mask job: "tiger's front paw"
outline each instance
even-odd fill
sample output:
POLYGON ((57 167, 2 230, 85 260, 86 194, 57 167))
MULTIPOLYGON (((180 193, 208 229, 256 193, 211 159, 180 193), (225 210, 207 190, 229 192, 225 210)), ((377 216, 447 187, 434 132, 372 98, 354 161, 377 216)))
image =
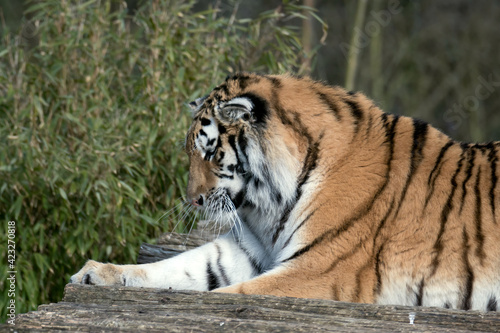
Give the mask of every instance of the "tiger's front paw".
POLYGON ((118 266, 111 264, 106 264, 97 262, 93 260, 89 260, 78 273, 77 273, 70 278, 70 283, 84 284, 93 285, 123 285, 125 284, 122 277, 123 270, 118 266))
POLYGON ((144 272, 140 269, 134 269, 130 267, 126 267, 117 265, 100 263, 93 260, 89 260, 80 271, 70 278, 70 283, 94 285, 115 286, 142 286, 145 276, 144 272))

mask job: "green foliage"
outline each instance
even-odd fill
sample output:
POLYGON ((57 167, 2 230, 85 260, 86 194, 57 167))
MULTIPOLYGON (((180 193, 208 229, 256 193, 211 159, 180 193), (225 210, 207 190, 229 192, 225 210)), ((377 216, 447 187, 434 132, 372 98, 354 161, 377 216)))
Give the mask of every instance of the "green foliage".
MULTIPOLYGON (((7 221, 16 220, 17 313, 32 310, 39 304, 60 300, 65 283, 89 258, 120 263, 133 263, 140 244, 172 228, 174 221, 160 218, 183 195, 187 180, 187 159, 181 151, 181 145, 190 122, 184 103, 205 94, 228 74, 236 70, 271 72, 298 71, 303 58, 299 37, 293 26, 284 26, 302 15, 303 8, 286 1, 278 10, 263 13, 254 20, 220 16, 217 8, 193 13, 194 1, 171 0, 147 2, 131 17, 121 2, 103 0, 71 1, 49 0, 33 3, 26 13, 33 17, 30 22, 37 28, 37 46, 30 48, 19 35, 4 33, 0 53, 0 211, 4 232, 0 232, 0 258, 6 261, 7 221)), ((0 304, 7 304, 6 266, 2 264, 0 270, 0 304)), ((5 318, 6 307, 2 307, 0 317, 5 318)))

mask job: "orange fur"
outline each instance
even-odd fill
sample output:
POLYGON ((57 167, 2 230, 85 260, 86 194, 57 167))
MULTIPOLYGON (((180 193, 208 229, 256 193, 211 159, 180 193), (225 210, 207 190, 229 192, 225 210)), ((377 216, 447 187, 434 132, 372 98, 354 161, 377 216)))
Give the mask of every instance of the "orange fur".
MULTIPOLYGON (((383 113, 372 101, 360 93, 350 93, 339 87, 330 87, 307 78, 278 75, 265 76, 243 73, 230 78, 211 93, 197 117, 214 108, 217 101, 225 101, 249 92, 268 102, 267 128, 262 138, 268 145, 268 158, 278 168, 280 164, 303 165, 314 142, 318 144, 319 154, 309 180, 318 182, 309 202, 294 207, 296 215, 307 220, 297 232, 301 240, 301 247, 278 268, 248 281, 217 290, 225 292, 320 298, 369 303, 390 301, 391 285, 406 285, 408 295, 419 305, 428 296, 432 305, 433 290, 456 285, 460 295, 457 307, 468 308, 479 285, 498 282, 500 275, 499 189, 495 181, 499 143, 484 145, 463 144, 453 141, 435 128, 407 117, 399 117, 383 113)), ((203 191, 195 188, 211 186, 203 183, 207 171, 204 160, 191 156, 189 195, 194 198, 203 191)), ((196 120, 188 135, 188 154, 192 143, 192 137, 200 128, 196 120)), ((236 133, 239 125, 231 123, 227 133, 236 133)), ((300 177, 300 167, 295 174, 300 177)))

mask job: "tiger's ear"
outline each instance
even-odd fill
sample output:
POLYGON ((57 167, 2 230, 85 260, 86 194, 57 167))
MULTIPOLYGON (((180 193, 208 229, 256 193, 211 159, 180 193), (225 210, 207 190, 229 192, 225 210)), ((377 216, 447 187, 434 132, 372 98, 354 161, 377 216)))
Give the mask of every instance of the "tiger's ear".
POLYGON ((203 96, 205 97, 198 98, 193 101, 189 102, 189 104, 188 104, 190 108, 192 116, 194 117, 194 116, 199 109, 200 107, 203 103, 206 100, 207 96, 203 96))
POLYGON ((237 121, 237 120, 241 119, 245 121, 249 121, 253 118, 252 111, 254 106, 251 100, 247 98, 242 97, 238 97, 220 105, 218 107, 220 115, 223 119, 229 122, 237 121))

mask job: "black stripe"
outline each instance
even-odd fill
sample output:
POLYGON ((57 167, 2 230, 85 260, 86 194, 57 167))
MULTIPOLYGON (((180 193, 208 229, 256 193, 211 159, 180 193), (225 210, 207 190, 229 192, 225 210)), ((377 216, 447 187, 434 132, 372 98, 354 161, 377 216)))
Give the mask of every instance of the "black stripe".
POLYGON ((221 173, 214 172, 214 173, 218 178, 225 179, 234 179, 234 176, 232 175, 228 175, 221 173))
POLYGON ((303 254, 307 252, 312 248, 319 244, 325 239, 329 236, 331 231, 329 230, 321 235, 315 239, 309 244, 300 249, 288 258, 282 261, 282 262, 286 262, 295 259, 303 254))
POLYGON ((253 186, 254 186, 256 190, 259 189, 259 188, 262 183, 262 182, 259 178, 254 176, 255 177, 252 177, 253 182, 253 186))
POLYGON ((221 150, 219 150, 219 156, 217 160, 218 163, 221 163, 225 156, 225 152, 221 150))
POLYGON ((211 124, 211 120, 207 118, 201 118, 201 125, 204 126, 209 126, 211 124))
POLYGON ((356 274, 356 286, 354 290, 354 294, 356 295, 356 302, 359 302, 360 298, 361 286, 361 275, 365 270, 368 267, 373 263, 371 259, 370 259, 361 267, 358 270, 356 274))
POLYGON ((244 172, 243 168, 243 164, 238 150, 236 146, 236 139, 235 135, 229 135, 228 138, 228 142, 231 147, 233 150, 234 151, 237 162, 237 169, 236 169, 238 173, 242 173, 244 172))
POLYGON ((306 216, 302 222, 296 227, 285 242, 282 248, 283 250, 289 244, 292 238, 297 231, 313 216, 318 209, 319 208, 316 208, 306 216))
POLYGON ((394 207, 395 202, 394 198, 393 198, 389 207, 389 208, 384 216, 380 222, 373 238, 373 246, 375 249, 376 242, 379 236, 380 232, 383 228, 394 207))
POLYGON ((423 148, 426 142, 428 130, 428 124, 417 119, 413 119, 413 125, 414 129, 413 134, 413 141, 411 151, 410 167, 405 184, 403 188, 401 197, 399 201, 398 207, 395 214, 395 218, 398 215, 407 193, 408 188, 415 173, 423 158, 423 148))
POLYGON ((423 304, 423 292, 425 284, 425 283, 424 279, 422 279, 419 284, 418 292, 416 294, 416 306, 422 306, 423 304))
POLYGON ((357 102, 350 100, 346 99, 344 102, 349 106, 351 115, 354 119, 354 124, 355 128, 354 133, 357 134, 359 130, 359 122, 362 118, 363 117, 363 113, 360 108, 357 102))
POLYGON ((261 167, 261 173, 264 177, 264 180, 260 180, 260 179, 256 181, 257 177, 255 175, 248 173, 245 176, 245 182, 247 186, 250 186, 253 182, 253 186, 254 185, 258 184, 258 186, 265 185, 269 191, 270 197, 278 207, 275 207, 278 209, 282 202, 282 195, 279 188, 276 188, 274 184, 275 183, 271 176, 269 169, 269 165, 264 163, 261 167))
MULTIPOLYGON (((384 241, 380 246, 376 254, 375 255, 375 268, 377 280, 377 284, 375 286, 374 294, 377 295, 380 293, 381 287, 380 262, 380 255, 385 245, 384 241)), ((391 204, 387 212, 380 222, 373 239, 373 247, 375 250, 376 246, 376 242, 379 236, 380 231, 382 230, 385 225, 385 224, 394 208, 395 204, 395 202, 394 197, 391 202, 391 204)))
POLYGON ((254 209, 258 206, 253 202, 251 201, 247 198, 245 198, 242 204, 243 209, 244 208, 254 209))
POLYGON ((315 91, 318 96, 323 103, 326 104, 326 105, 329 110, 334 116, 336 119, 337 120, 341 120, 342 118, 340 114, 338 106, 333 102, 330 99, 328 95, 323 93, 319 91, 315 91))
POLYGON ((424 209, 426 209, 430 199, 431 198, 435 188, 435 182, 439 175, 441 170, 442 166, 441 162, 447 150, 452 146, 454 142, 451 140, 447 142, 447 143, 441 150, 436 161, 434 166, 429 176, 428 183, 430 190, 427 195, 424 207, 424 209), (434 175, 435 172, 437 172, 435 176, 434 175))
POLYGON ((399 116, 395 115, 391 124, 391 126, 388 125, 387 120, 387 115, 383 113, 382 119, 384 123, 384 126, 386 130, 386 134, 385 136, 386 138, 385 143, 389 143, 389 154, 388 161, 385 163, 388 165, 388 169, 386 175, 387 179, 390 174, 391 168, 391 164, 393 157, 394 153, 395 137, 395 130, 397 123, 399 120, 399 116))
POLYGON ((261 80, 259 76, 250 76, 243 73, 237 73, 231 77, 227 80, 225 81, 232 80, 237 81, 239 85, 241 90, 245 90, 249 85, 258 83, 261 80))
POLYGON ((440 219, 440 229, 438 233, 437 238, 433 247, 434 249, 435 255, 432 261, 432 268, 431 277, 435 274, 439 265, 439 258, 443 249, 443 244, 442 239, 447 221, 449 215, 453 208, 453 198, 455 194, 457 186, 456 179, 462 167, 463 162, 464 158, 464 151, 462 146, 462 151, 458 165, 454 174, 451 180, 451 191, 446 203, 443 208, 440 219))
POLYGON ((476 177, 475 192, 476 199, 475 216, 476 238, 477 245, 476 246, 476 254, 480 261, 482 266, 484 261, 485 256, 484 249, 484 236, 482 230, 482 213, 481 208, 482 202, 480 189, 480 185, 481 167, 479 167, 478 172, 476 177))
POLYGON ((244 197, 244 190, 240 190, 240 191, 236 193, 236 194, 231 200, 233 203, 235 207, 235 209, 238 209, 241 205, 243 203, 244 197))
POLYGON ((495 296, 491 296, 488 302, 487 307, 487 311, 497 311, 497 298, 496 300, 495 296))
POLYGON ((339 287, 337 283, 335 283, 331 285, 332 293, 332 299, 337 301, 340 300, 339 291, 339 287))
POLYGON ((273 246, 275 245, 279 236, 284 229, 284 227, 289 218, 290 213, 293 208, 292 205, 287 206, 284 211, 278 223, 278 225, 274 233, 272 238, 272 242, 273 246))
POLYGON ((294 201, 286 207, 284 212, 281 217, 272 239, 272 244, 275 244, 280 234, 284 229, 284 227, 289 218, 289 216, 295 205, 300 199, 302 194, 302 188, 303 186, 309 178, 312 171, 316 168, 317 164, 319 149, 320 141, 322 136, 321 134, 319 140, 314 143, 315 144, 310 145, 305 158, 301 173, 298 180, 297 188, 294 201))
MULTIPOLYGON (((433 168, 429 176, 428 183, 430 185, 433 178, 434 173, 441 167, 441 160, 443 159, 444 155, 448 149, 452 146, 454 142, 451 140, 447 142, 445 146, 443 146, 440 152, 433 168)), ((439 173, 438 171, 438 174, 435 176, 437 177, 439 173)))
MULTIPOLYGON (((309 142, 309 146, 308 149, 301 172, 298 179, 298 193, 296 193, 296 200, 297 202, 302 193, 302 187, 308 180, 310 176, 312 171, 317 167, 318 157, 320 148, 320 144, 323 137, 324 133, 321 133, 317 141, 313 143, 309 142)), ((308 134, 308 141, 312 141, 312 140, 308 134)))
POLYGON ((208 290, 210 291, 220 287, 220 283, 216 275, 212 269, 211 265, 208 261, 207 266, 206 272, 207 278, 208 290))
POLYGON ((246 98, 250 100, 252 102, 253 106, 252 111, 251 111, 253 119, 254 119, 256 124, 264 124, 269 117, 269 109, 267 101, 259 96, 256 95, 251 93, 246 93, 238 96, 239 97, 246 98))
POLYGON ((214 151, 207 151, 204 157, 204 160, 209 161, 212 157, 213 156, 215 155, 216 150, 212 150, 214 151))
MULTIPOLYGON (((289 218, 289 216, 295 205, 301 197, 302 193, 302 186, 305 184, 309 177, 311 172, 316 168, 318 156, 320 140, 322 139, 324 133, 321 133, 318 140, 313 143, 313 139, 302 122, 298 113, 283 110, 277 99, 278 95, 275 89, 273 89, 272 96, 272 104, 277 112, 278 116, 283 124, 291 129, 301 136, 305 137, 308 143, 308 148, 300 176, 299 177, 294 200, 291 202, 284 208, 283 213, 279 221, 272 238, 273 246, 277 241, 280 234, 284 229, 284 227, 289 218), (293 121, 288 118, 287 114, 292 115, 293 121)), ((274 191, 273 198, 281 198, 280 192, 274 191)), ((277 202, 280 204, 281 200, 277 202)))
POLYGON ((200 129, 199 134, 208 138, 207 133, 202 129, 200 129))
POLYGON ((380 117, 382 122, 382 124, 387 130, 388 118, 388 114, 386 113, 382 113, 380 117))
POLYGON ((221 135, 225 133, 226 133, 227 130, 225 126, 219 123, 218 126, 218 131, 220 135, 221 133, 221 135))
POLYGON ((373 124, 373 118, 371 114, 368 114, 368 123, 366 127, 365 136, 365 140, 368 142, 370 139, 370 134, 373 124))
POLYGON ((245 135, 245 133, 243 129, 241 129, 238 134, 238 142, 239 148, 241 152, 247 161, 248 161, 247 152, 246 154, 247 146, 247 141, 245 135))
POLYGON ((270 81, 273 87, 273 89, 281 88, 282 87, 282 83, 281 80, 275 77, 267 76, 266 74, 265 78, 270 81))
POLYGON ((485 154, 487 150, 487 145, 485 144, 481 144, 477 143, 472 146, 478 149, 484 154, 485 154))
POLYGON ((236 243, 237 244, 241 251, 246 255, 253 270, 253 276, 256 276, 261 274, 264 272, 264 268, 262 266, 250 253, 247 249, 243 247, 240 241, 236 243))
POLYGON ((293 112, 289 110, 284 110, 279 103, 278 98, 277 92, 273 91, 272 96, 272 105, 276 112, 282 124, 290 128, 300 136, 306 137, 311 144, 312 138, 303 125, 301 121, 298 113, 293 112), (292 121, 286 114, 290 114, 293 118, 292 121))
POLYGON ((221 262, 222 254, 220 247, 216 242, 215 247, 216 245, 217 255, 217 263, 218 269, 220 273, 225 286, 231 285, 230 281, 221 262))
POLYGON ((205 106, 205 108, 209 107, 214 105, 214 101, 213 97, 210 97, 210 95, 208 95, 204 97, 204 99, 203 103, 205 106))
POLYGON ((213 89, 214 92, 218 92, 222 90, 225 96, 223 96, 219 93, 216 93, 215 96, 219 99, 220 99, 228 95, 229 95, 229 91, 228 87, 226 83, 224 83, 220 85, 213 89))
POLYGON ((382 279, 380 267, 382 263, 381 262, 381 255, 384 249, 384 244, 382 244, 382 245, 377 252, 375 256, 375 270, 377 283, 374 287, 374 295, 379 295, 381 291, 382 287, 382 279))
POLYGON ((357 121, 361 120, 363 117, 363 113, 357 102, 348 100, 348 101, 345 102, 350 106, 350 110, 351 114, 355 119, 357 125, 357 121))
POLYGON ((471 300, 473 288, 474 276, 473 271, 472 271, 468 257, 469 246, 468 243, 468 237, 465 226, 463 229, 463 248, 462 259, 464 263, 465 267, 466 273, 464 288, 461 309, 465 310, 469 310, 471 307, 471 300))
MULTIPOLYGON (((302 193, 302 188, 308 179, 312 171, 316 168, 318 157, 320 142, 324 133, 320 133, 318 140, 314 143, 312 137, 302 122, 298 113, 289 111, 287 112, 293 116, 293 122, 286 116, 284 111, 277 100, 273 100, 273 105, 284 124, 290 127, 301 136, 306 138, 308 144, 308 148, 302 169, 297 182, 297 186, 294 201, 288 204, 285 208, 276 228, 272 238, 272 245, 276 244, 280 234, 282 232, 291 212, 295 205, 300 200, 302 193)), ((273 95, 273 99, 275 99, 277 95, 273 95)))
POLYGON ((230 94, 228 85, 227 84, 223 84, 219 87, 223 88, 221 89, 224 93, 226 98, 229 94, 230 94))
POLYGON ((493 143, 489 143, 487 146, 490 150, 488 157, 488 161, 490 162, 491 170, 491 185, 489 194, 491 210, 492 210, 493 218, 494 223, 496 224, 495 203, 495 192, 498 180, 496 173, 497 162, 498 160, 497 152, 496 147, 493 143))
POLYGON ((320 274, 327 274, 331 272, 339 263, 344 261, 348 258, 354 255, 361 247, 363 243, 364 242, 360 242, 354 247, 350 248, 350 250, 342 255, 336 258, 331 264, 328 269, 327 269, 320 274))
POLYGON ((472 172, 474 167, 474 163, 476 151, 474 148, 468 148, 467 153, 468 151, 468 159, 466 172, 466 176, 462 185, 462 195, 459 214, 460 213, 461 214, 465 203, 465 199, 467 194, 467 187, 466 185, 472 176, 472 172))
POLYGON ((390 172, 390 167, 394 152, 394 148, 395 128, 399 118, 398 116, 394 116, 391 126, 386 126, 386 143, 389 143, 388 159, 386 163, 388 167, 385 181, 384 182, 374 195, 370 202, 367 204, 365 209, 361 210, 358 214, 344 222, 340 228, 333 228, 328 230, 319 236, 306 246, 298 250, 291 256, 283 261, 283 262, 295 259, 296 258, 307 252, 312 248, 326 240, 331 240, 335 238, 340 234, 348 230, 352 226, 354 222, 358 220, 370 212, 375 202, 387 186, 389 182, 390 172))

